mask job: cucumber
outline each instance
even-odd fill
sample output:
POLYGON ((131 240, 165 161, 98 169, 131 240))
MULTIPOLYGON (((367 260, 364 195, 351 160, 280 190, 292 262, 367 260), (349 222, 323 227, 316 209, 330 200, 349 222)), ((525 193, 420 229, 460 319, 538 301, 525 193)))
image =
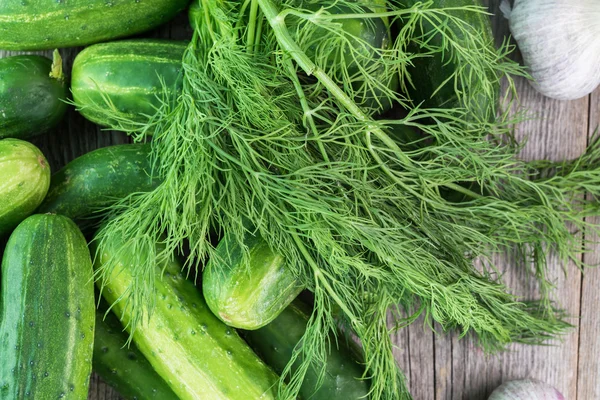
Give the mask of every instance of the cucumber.
POLYGON ((2 351, 2 361, 0 365, 0 399, 66 399, 83 400, 87 398, 89 378, 91 372, 94 331, 94 292, 91 257, 85 239, 75 224, 64 216, 45 214, 30 216, 17 227, 10 237, 2 261, 2 293, 0 333, 0 347, 2 351))
POLYGON ((67 106, 64 101, 67 96, 65 80, 62 71, 62 59, 56 50, 54 56, 54 62, 45 57, 34 55, 22 55, 0 58, 0 139, 9 137, 26 139, 47 131, 58 124, 66 112, 67 106))
MULTIPOLYGON (((133 341, 157 372, 182 400, 200 399, 221 400, 275 399, 278 385, 278 376, 258 358, 233 329, 225 325, 212 314, 194 284, 182 275, 182 264, 174 260, 157 266, 155 272, 156 304, 152 314, 148 319, 143 319, 133 332, 133 341)), ((126 292, 133 282, 132 267, 128 260, 134 255, 126 251, 140 251, 134 245, 116 254, 115 247, 124 245, 115 238, 96 251, 96 268, 111 259, 119 263, 110 275, 102 275, 98 284, 103 288, 102 293, 123 325, 131 329, 131 307, 126 307, 127 299, 126 292)))
POLYGON ((218 245, 215 253, 206 266, 203 272, 202 281, 204 298, 212 312, 229 326, 248 330, 257 329, 272 321, 303 289, 295 277, 288 269, 282 256, 273 252, 262 238, 247 233, 243 243, 247 248, 247 259, 239 243, 231 237, 225 236, 218 245))
POLYGON ((82 228, 94 222, 94 214, 132 193, 150 191, 158 185, 159 181, 150 177, 151 165, 149 158, 150 150, 150 143, 144 144, 128 144, 105 147, 85 154, 72 161, 52 176, 47 196, 36 212, 43 213, 55 213, 64 215, 76 221, 82 228))
MULTIPOLYGON (((449 60, 439 53, 433 56, 414 58, 412 67, 408 69, 413 85, 409 94, 416 104, 422 103, 425 107, 449 109, 468 106, 479 117, 486 117, 482 114, 489 110, 489 96, 477 96, 475 104, 463 105, 457 96, 452 76, 457 69, 464 66, 457 64, 456 60, 449 60)), ((456 10, 451 13, 466 22, 477 34, 481 35, 484 41, 488 43, 491 50, 495 51, 490 18, 487 14, 456 10)), ((480 0, 433 0, 431 8, 443 8, 469 6, 483 6, 480 0)), ((438 34, 431 37, 428 42, 428 47, 441 48, 444 39, 438 34)), ((422 30, 417 30, 416 35, 424 35, 431 36, 434 28, 428 23, 423 23, 422 30)), ((409 8, 421 0, 401 0, 400 4, 409 8)), ((410 52, 421 53, 423 49, 414 44, 408 48, 410 52)), ((468 45, 460 42, 465 38, 455 29, 456 39, 459 45, 468 45)), ((500 92, 500 84, 498 80, 496 92, 500 92)), ((473 82, 473 87, 477 86, 478 82, 473 82)))
POLYGON ((147 360, 134 344, 127 345, 128 337, 118 319, 112 312, 107 313, 96 309, 96 318, 93 363, 93 370, 107 383, 118 391, 120 395, 128 399, 144 400, 148 399, 171 400, 178 400, 178 398, 166 383, 154 370, 147 360))
POLYGON ((29 215, 33 213, 36 208, 42 201, 48 190, 50 182, 50 170, 47 160, 38 148, 31 143, 17 139, 2 139, 0 143, 0 237, 7 234, 29 215))
POLYGON ((0 49, 9 50, 38 50, 80 46, 106 41, 143 32, 160 25, 168 21, 187 6, 190 0, 25 0, 1 0, 0 5, 0 49))
MULTIPOLYGON (((186 43, 182 42, 162 40, 128 40, 90 46, 77 55, 73 64, 71 89, 74 101, 82 115, 89 120, 103 126, 118 128, 121 120, 145 123, 154 114, 162 99, 174 99, 181 89, 182 80, 181 67, 183 54, 186 48, 186 43)), ((132 124, 125 127, 135 128, 132 124)))
MULTIPOLYGON (((321 386, 317 387, 318 373, 313 369, 309 369, 306 374, 299 393, 302 399, 309 400, 349 400, 368 399, 370 386, 369 381, 361 378, 364 372, 364 367, 356 361, 361 358, 354 344, 341 341, 331 340, 331 351, 327 359, 323 381, 321 386)), ((257 330, 244 332, 245 338, 262 359, 277 372, 281 373, 291 359, 294 350, 304 335, 309 318, 309 313, 306 305, 297 300, 287 307, 277 318, 267 325, 257 330)), ((299 358, 292 366, 292 373, 296 371, 301 361, 299 358)))

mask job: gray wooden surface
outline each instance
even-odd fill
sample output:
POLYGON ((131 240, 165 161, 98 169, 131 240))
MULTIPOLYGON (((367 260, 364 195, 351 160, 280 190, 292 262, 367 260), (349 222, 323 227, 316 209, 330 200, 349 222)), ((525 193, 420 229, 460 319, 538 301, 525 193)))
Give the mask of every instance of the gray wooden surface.
MULTIPOLYGON (((502 354, 487 357, 468 339, 458 340, 456 336, 433 333, 418 322, 394 335, 398 364, 405 372, 415 400, 484 400, 494 388, 504 381, 517 378, 536 378, 553 384, 570 400, 600 400, 600 317, 597 311, 600 304, 600 270, 588 270, 583 274, 571 265, 566 266, 567 275, 562 273, 563 266, 553 260, 551 267, 554 273, 557 288, 554 295, 573 317, 570 321, 575 327, 562 341, 536 347, 515 345, 502 354)), ((588 97, 570 102, 553 101, 536 94, 526 82, 519 80, 517 84, 521 103, 540 117, 520 124, 517 131, 519 137, 529 137, 523 155, 526 159, 547 158, 558 160, 576 157, 585 149, 590 137, 600 122, 600 90, 588 97)), ((67 118, 57 129, 34 140, 47 157, 54 172, 74 158, 96 148, 129 141, 123 134, 102 131, 78 115, 74 110, 70 110, 67 118)), ((513 269, 509 259, 502 262, 509 285, 526 298, 535 295, 535 285, 529 284, 523 273, 513 269)), ((181 39, 187 36, 186 15, 181 15, 173 23, 147 35, 181 39)), ((117 400, 121 397, 97 377, 93 375, 89 400, 117 400)), ((499 39, 508 32, 506 22, 497 11, 499 0, 490 0, 490 10, 496 14, 492 21, 496 35, 499 39)), ((79 49, 62 50, 69 71, 74 57, 79 49)), ((580 255, 591 263, 600 262, 600 251, 580 255)), ((0 57, 12 54, 0 51, 0 57)))

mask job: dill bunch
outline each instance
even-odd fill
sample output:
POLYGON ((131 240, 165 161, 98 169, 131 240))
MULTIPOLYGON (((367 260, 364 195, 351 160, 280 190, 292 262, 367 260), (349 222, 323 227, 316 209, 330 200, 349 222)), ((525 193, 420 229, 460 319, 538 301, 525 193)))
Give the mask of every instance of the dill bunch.
MULTIPOLYGON (((574 231, 593 228, 581 217, 597 213, 597 197, 600 192, 600 147, 596 141, 585 155, 571 163, 523 162, 516 157, 520 147, 510 140, 511 116, 499 111, 497 87, 501 78, 509 81, 508 99, 514 87, 509 74, 523 74, 518 66, 505 58, 509 48, 498 49, 453 12, 482 13, 478 7, 434 8, 429 0, 406 7, 398 1, 368 4, 347 0, 313 3, 266 0, 199 0, 194 15, 194 34, 182 61, 183 87, 175 102, 166 99, 148 123, 136 124, 123 118, 115 127, 130 132, 138 141, 153 133, 153 173, 163 180, 153 192, 135 194, 108 209, 109 221, 96 236, 102 242, 118 237, 124 245, 114 257, 135 247, 143 259, 135 260, 133 284, 123 299, 133 312, 133 330, 154 309, 154 268, 189 243, 188 267, 196 274, 214 251, 209 234, 226 232, 242 244, 249 225, 286 259, 289 270, 314 294, 315 306, 303 341, 283 375, 290 383, 280 388, 281 399, 295 399, 307 368, 322 368, 339 313, 361 342, 372 399, 410 399, 405 380, 394 359, 389 334, 424 313, 429 323, 475 335, 486 350, 497 350, 512 342, 539 343, 569 328, 550 301, 551 282, 546 279, 546 256, 553 250, 564 260, 576 260, 582 246, 574 231), (451 108, 420 108, 406 93, 411 81, 409 67, 416 58, 443 54, 466 68, 458 68, 443 84, 453 86, 459 103, 451 108), (502 284, 492 260, 495 253, 518 249, 519 261, 539 278, 544 294, 540 302, 521 302, 502 284), (401 24, 400 33, 387 44, 378 47, 349 34, 342 22, 348 19, 364 20, 364 24, 401 24), (431 141, 411 147, 393 134, 394 127, 418 128, 431 141), (411 110, 397 121, 372 117, 389 103, 411 110), (407 315, 390 328, 387 323, 388 309, 398 307, 407 315), (458 203, 448 199, 447 192, 459 193, 465 198, 458 203), (301 368, 293 374, 289 366, 302 356, 301 368), (430 35, 444 38, 434 45, 430 35), (414 45, 425 51, 413 53, 414 45)), ((107 262, 97 273, 108 278, 116 263, 107 262)))

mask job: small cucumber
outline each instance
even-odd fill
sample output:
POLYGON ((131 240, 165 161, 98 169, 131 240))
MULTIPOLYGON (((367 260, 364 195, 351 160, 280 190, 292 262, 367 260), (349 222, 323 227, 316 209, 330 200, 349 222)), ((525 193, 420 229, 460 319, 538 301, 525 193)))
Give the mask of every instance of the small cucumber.
POLYGON ((247 233, 243 243, 247 248, 247 254, 234 239, 226 236, 221 240, 216 249, 215 255, 211 258, 203 272, 202 281, 204 298, 214 314, 227 324, 233 327, 250 330, 260 328, 273 320, 303 289, 294 275, 290 273, 282 256, 273 252, 262 238, 247 233))
POLYGON ((190 0, 87 0, 83 1, 63 0, 1 0, 0 5, 0 49, 9 50, 39 50, 80 46, 106 41, 143 32, 158 26, 168 21, 187 6, 190 0))
POLYGON ((89 378, 91 372, 94 331, 94 292, 91 257, 85 239, 75 224, 67 218, 59 215, 44 214, 30 216, 17 227, 10 237, 2 261, 2 290, 0 336, 1 361, 0 366, 0 399, 53 399, 86 400, 88 392, 89 378))
POLYGON ((45 57, 34 55, 22 55, 0 58, 0 139, 9 137, 26 139, 44 132, 58 124, 65 114, 67 106, 64 101, 67 95, 65 81, 62 71, 62 59, 56 50, 54 56, 54 62, 45 57))
MULTIPOLYGON (((278 376, 258 358, 232 327, 226 326, 212 314, 194 284, 183 276, 181 263, 174 260, 156 267, 155 272, 156 304, 152 314, 148 319, 143 319, 133 332, 133 341, 157 372, 182 400, 202 399, 221 400, 276 399, 278 376)), ((110 275, 102 275, 102 280, 97 283, 103 287, 102 293, 124 326, 131 327, 131 307, 126 307, 128 290, 133 282, 133 266, 129 261, 139 248, 132 246, 118 253, 114 250, 124 245, 115 238, 96 251, 96 269, 111 259, 119 263, 110 275)))
POLYGON ((32 144, 18 139, 2 139, 0 143, 0 237, 6 235, 37 208, 47 193, 50 182, 50 170, 47 160, 38 148, 32 144))
MULTIPOLYGON (((306 374, 300 390, 301 399, 309 400, 351 400, 368 399, 370 385, 368 380, 362 379, 364 367, 356 361, 360 358, 358 352, 353 343, 331 340, 331 351, 328 356, 322 385, 316 390, 318 379, 317 371, 309 369, 306 374)), ((247 331, 243 334, 246 339, 263 360, 277 372, 281 373, 291 359, 294 350, 298 345, 306 331, 309 315, 306 305, 296 300, 281 313, 277 318, 267 325, 257 330, 247 331)), ((293 365, 292 372, 296 371, 301 361, 297 360, 293 365)))
POLYGON ((96 310, 96 318, 93 363, 93 370, 101 376, 103 380, 118 391, 120 395, 128 399, 144 400, 148 399, 167 400, 178 400, 178 398, 162 378, 157 374, 144 356, 133 343, 127 345, 128 337, 118 319, 112 312, 106 313, 102 310, 96 310))
POLYGON ((151 168, 149 157, 150 151, 150 143, 145 144, 128 144, 104 147, 85 154, 72 161, 52 176, 47 196, 36 212, 43 213, 57 213, 69 217, 82 226, 92 223, 94 214, 108 206, 134 192, 143 192, 152 190, 159 184, 158 180, 150 178, 151 168))
POLYGON ((74 101, 82 115, 91 121, 103 126, 117 127, 120 121, 147 122, 154 113, 162 100, 171 100, 180 92, 182 79, 181 71, 182 57, 187 45, 183 42, 160 40, 126 40, 90 46, 77 55, 73 64, 71 89, 74 101))

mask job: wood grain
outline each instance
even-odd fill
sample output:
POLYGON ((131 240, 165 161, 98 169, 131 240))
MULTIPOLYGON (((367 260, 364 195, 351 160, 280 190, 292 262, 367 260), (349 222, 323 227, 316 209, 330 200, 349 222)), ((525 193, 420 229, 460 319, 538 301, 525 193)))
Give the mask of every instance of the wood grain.
MULTIPOLYGON (((567 276, 563 272, 563 267, 558 260, 551 260, 550 265, 556 284, 554 295, 573 318, 570 322, 576 326, 561 342, 556 342, 547 347, 513 345, 504 353, 493 356, 485 355, 470 338, 459 340, 455 334, 434 333, 420 321, 396 333, 394 337, 396 359, 405 373, 415 400, 483 400, 502 382, 517 378, 536 378, 553 384, 570 400, 585 400, 600 399, 600 317, 596 309, 600 303, 600 270, 588 270, 583 276, 571 265, 566 266, 567 276)), ((557 160, 576 157, 583 151, 594 129, 600 122, 600 90, 590 97, 570 102, 553 101, 538 95, 524 80, 518 80, 517 85, 522 105, 538 117, 520 124, 516 132, 519 137, 529 139, 522 156, 527 159, 547 158, 557 160)), ((66 119, 55 129, 33 140, 47 157, 54 172, 76 157, 99 147, 128 142, 128 138, 123 134, 103 131, 85 120, 71 108, 66 119)), ((508 257, 498 261, 510 287, 518 294, 526 298, 534 297, 537 292, 536 286, 528 280, 525 271, 514 266, 508 257)), ((145 36, 185 39, 190 33, 184 12, 171 24, 149 33, 145 36)), ((93 375, 89 396, 89 400, 117 400, 121 397, 98 377, 93 375)), ((508 33, 506 21, 498 15, 499 0, 490 0, 490 10, 497 15, 492 20, 498 42, 508 33)), ((68 72, 75 56, 80 49, 61 50, 68 72)), ((600 263, 600 250, 582 256, 589 263, 600 263)), ((15 54, 0 51, 0 57, 15 54)))

